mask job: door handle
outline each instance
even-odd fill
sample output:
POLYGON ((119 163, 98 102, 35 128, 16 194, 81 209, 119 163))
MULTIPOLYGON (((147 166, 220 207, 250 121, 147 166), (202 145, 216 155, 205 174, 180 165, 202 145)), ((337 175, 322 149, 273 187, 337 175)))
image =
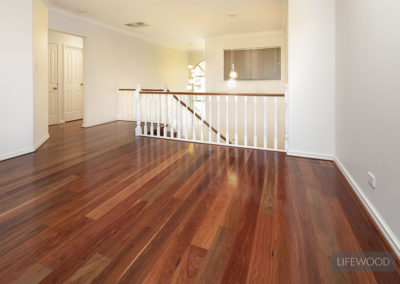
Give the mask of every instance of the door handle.
POLYGON ((57 87, 53 87, 53 90, 58 90, 58 88, 57 87))
POLYGON ((81 83, 80 86, 83 86, 85 84, 81 83))

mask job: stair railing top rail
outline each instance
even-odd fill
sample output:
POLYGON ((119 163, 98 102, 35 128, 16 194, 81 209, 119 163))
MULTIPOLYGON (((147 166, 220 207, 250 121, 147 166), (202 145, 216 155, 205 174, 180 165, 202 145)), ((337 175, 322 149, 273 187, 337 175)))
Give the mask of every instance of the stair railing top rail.
MULTIPOLYGON (((286 95, 283 93, 279 94, 265 93, 238 93, 226 92, 228 93, 220 92, 183 92, 169 91, 171 90, 164 91, 164 89, 140 89, 140 94, 167 94, 172 95, 170 94, 181 95, 206 96, 250 96, 255 97, 253 96, 270 97, 283 97, 286 95)), ((138 89, 126 88, 120 88, 119 91, 135 91, 138 89)))
POLYGON ((205 96, 249 96, 253 97, 257 96, 264 97, 284 97, 285 95, 284 93, 280 94, 260 93, 226 93, 220 92, 222 93, 216 92, 185 92, 165 91, 153 90, 141 89, 140 94, 167 94, 172 95, 170 94, 179 95, 184 95, 205 96))

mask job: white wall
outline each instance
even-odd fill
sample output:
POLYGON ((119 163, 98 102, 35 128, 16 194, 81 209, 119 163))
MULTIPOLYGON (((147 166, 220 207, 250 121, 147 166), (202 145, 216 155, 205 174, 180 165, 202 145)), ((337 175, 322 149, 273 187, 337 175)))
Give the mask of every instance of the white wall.
POLYGON ((84 127, 115 120, 116 116, 116 87, 126 88, 135 87, 139 82, 143 88, 162 88, 164 83, 168 83, 170 89, 177 90, 185 90, 188 77, 187 68, 187 53, 132 36, 88 19, 84 19, 68 13, 55 10, 51 10, 49 14, 49 28, 63 32, 79 35, 85 37, 84 78, 84 127))
POLYGON ((57 44, 58 58, 58 83, 59 87, 58 88, 57 98, 58 104, 57 102, 58 108, 58 123, 62 123, 65 122, 64 117, 64 96, 63 91, 64 87, 63 83, 64 69, 63 63, 64 59, 64 46, 74 47, 84 49, 84 39, 81 37, 59 32, 53 30, 49 30, 48 35, 48 42, 57 44))
POLYGON ((32 0, 2 0, 0 3, 0 17, 1 21, 0 30, 0 35, 3 40, 0 46, 0 152, 0 160, 33 151, 33 65, 32 42, 32 0))
POLYGON ((289 63, 288 67, 289 73, 289 154, 310 156, 320 158, 332 158, 334 154, 335 128, 335 11, 335 0, 289 0, 288 13, 288 29, 289 63))
POLYGON ((273 32, 269 33, 265 33, 216 37, 206 39, 205 44, 206 72, 206 90, 210 92, 231 92, 232 90, 227 87, 227 83, 224 79, 224 49, 258 48, 265 47, 282 47, 282 80, 270 81, 237 81, 237 86, 234 91, 236 92, 273 93, 281 93, 285 91, 285 86, 287 82, 287 70, 286 66, 287 58, 286 38, 284 32, 273 32))
POLYGON ((400 143, 400 98, 399 94, 400 86, 399 76, 400 72, 400 36, 398 28, 400 24, 400 18, 397 14, 400 10, 400 2, 395 0, 383 0, 379 1, 367 0, 336 0, 336 79, 336 155, 341 164, 353 180, 354 184, 370 207, 391 241, 397 244, 398 253, 400 253, 400 221, 399 216, 400 188, 397 179, 399 175, 400 143), (377 188, 373 191, 369 186, 367 180, 367 171, 371 171, 377 178, 377 188))
POLYGON ((33 138, 34 148, 37 149, 41 145, 49 138, 48 127, 48 7, 40 0, 33 0, 33 93, 33 138))

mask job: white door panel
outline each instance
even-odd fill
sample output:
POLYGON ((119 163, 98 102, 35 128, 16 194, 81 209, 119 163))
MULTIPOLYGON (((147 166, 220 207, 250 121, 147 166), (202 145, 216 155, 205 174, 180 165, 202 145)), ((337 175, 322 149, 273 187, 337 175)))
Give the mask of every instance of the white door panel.
POLYGON ((58 120, 58 45, 54 43, 49 43, 48 54, 49 57, 48 62, 49 66, 48 71, 49 72, 48 79, 48 89, 49 95, 48 93, 49 99, 48 101, 49 105, 49 125, 57 124, 58 120))
POLYGON ((82 49, 78 48, 69 47, 65 47, 64 52, 64 113, 65 121, 70 121, 80 119, 82 119, 83 115, 83 78, 82 74, 83 68, 83 53, 82 49))

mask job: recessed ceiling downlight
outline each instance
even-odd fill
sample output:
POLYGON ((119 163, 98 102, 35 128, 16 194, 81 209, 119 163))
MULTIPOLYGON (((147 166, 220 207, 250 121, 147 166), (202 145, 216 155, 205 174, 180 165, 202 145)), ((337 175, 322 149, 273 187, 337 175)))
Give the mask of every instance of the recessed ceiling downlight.
POLYGON ((132 28, 136 28, 145 27, 149 25, 143 22, 132 22, 134 23, 130 23, 124 24, 127 26, 132 28))
POLYGON ((76 11, 80 13, 84 13, 88 11, 84 8, 80 7, 79 7, 75 9, 77 10, 76 11))
POLYGON ((238 12, 232 11, 228 13, 228 17, 232 17, 230 18, 237 17, 238 16, 238 12))

